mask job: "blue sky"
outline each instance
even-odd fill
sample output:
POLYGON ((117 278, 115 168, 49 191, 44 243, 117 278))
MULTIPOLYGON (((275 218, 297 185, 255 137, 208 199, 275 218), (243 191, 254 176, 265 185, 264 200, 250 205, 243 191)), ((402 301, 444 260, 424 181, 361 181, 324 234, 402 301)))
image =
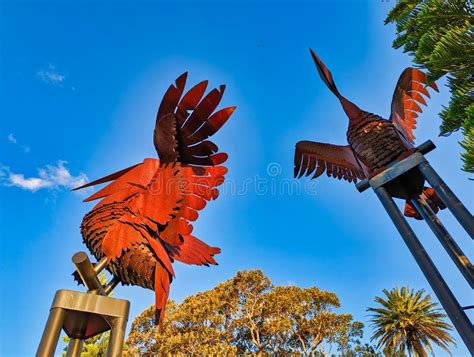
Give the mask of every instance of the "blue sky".
MULTIPOLYGON (((358 193, 353 185, 323 176, 310 187, 312 192, 301 192, 308 182, 300 181, 293 193, 256 190, 255 177, 277 187, 292 180, 294 143, 302 139, 344 144, 347 120, 338 102, 319 79, 307 49, 311 46, 329 66, 341 93, 364 109, 388 117, 394 85, 401 71, 410 64, 409 56, 391 48, 395 28, 382 24, 394 1, 342 1, 284 2, 231 1, 191 3, 179 1, 102 2, 42 1, 30 2, 6 0, 0 3, 0 162, 1 168, 0 239, 0 356, 31 356, 37 348, 55 289, 73 288, 71 255, 84 248, 79 230, 82 217, 93 205, 81 202, 84 195, 69 192, 69 188, 82 181, 98 178, 156 155, 151 139, 156 109, 166 88, 181 73, 189 70, 188 85, 208 78, 214 87, 224 82, 228 87, 221 106, 236 105, 238 109, 214 140, 229 155, 227 179, 237 190, 228 189, 202 213, 194 231, 202 240, 222 248, 218 267, 207 268, 175 264, 176 278, 171 287, 171 298, 179 301, 186 296, 211 287, 242 269, 262 268, 275 284, 314 285, 339 295, 343 312, 353 313, 355 319, 367 322, 366 309, 383 288, 404 285, 431 290, 373 192, 358 193)), ((441 93, 433 95, 416 131, 418 144, 430 138, 439 148, 427 157, 472 212, 474 205, 472 183, 460 169, 459 133, 447 138, 437 138, 438 112, 448 100, 448 92, 441 81, 441 93)), ((469 288, 438 243, 421 223, 413 222, 416 230, 463 306, 471 303, 469 288)), ((115 296, 132 300, 131 317, 153 303, 153 292, 136 287, 118 287, 115 296)), ((469 238, 445 211, 440 216, 472 260, 474 251, 469 238)), ((458 343, 455 356, 468 356, 468 352, 455 332, 458 343)))

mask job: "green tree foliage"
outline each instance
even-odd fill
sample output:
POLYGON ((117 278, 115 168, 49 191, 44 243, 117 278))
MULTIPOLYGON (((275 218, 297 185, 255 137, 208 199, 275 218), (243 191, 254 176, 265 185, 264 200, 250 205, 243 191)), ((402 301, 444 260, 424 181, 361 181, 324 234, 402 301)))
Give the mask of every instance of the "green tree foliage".
POLYGON ((367 308, 372 313, 371 320, 374 331, 372 340, 378 340, 378 348, 382 347, 386 356, 406 356, 405 352, 418 356, 427 356, 427 351, 433 353, 431 343, 433 342, 449 353, 449 344, 455 344, 448 331, 452 329, 450 325, 443 321, 446 316, 437 308, 437 304, 431 301, 431 297, 422 290, 415 292, 407 287, 400 288, 396 287, 389 291, 383 289, 384 298, 376 297, 375 301, 382 307, 367 308))
POLYGON ((180 305, 170 301, 167 306, 165 320, 160 331, 154 324, 154 306, 147 309, 133 321, 127 344, 131 355, 167 355, 222 355, 251 354, 262 355, 268 353, 305 355, 310 356, 328 355, 330 350, 344 356, 376 356, 374 349, 369 346, 362 346, 359 340, 362 336, 363 323, 353 321, 352 315, 335 312, 341 306, 336 294, 314 288, 301 288, 294 286, 274 286, 268 278, 260 270, 240 271, 229 280, 219 284, 214 289, 187 297, 180 305))
MULTIPOLYGON (((105 332, 105 333, 95 336, 84 341, 81 353, 81 357, 105 357, 108 345, 109 332, 105 332)), ((67 345, 69 342, 69 337, 65 336, 64 335, 63 340, 67 345)), ((65 351, 62 355, 63 357, 67 356, 65 351)), ((67 351, 67 346, 66 349, 67 351)))
POLYGON ((393 48, 401 48, 413 56, 413 62, 420 66, 427 69, 431 80, 436 80, 447 74, 447 82, 451 95, 449 104, 440 112, 441 121, 440 134, 445 136, 460 129, 463 131, 464 138, 460 144, 464 150, 462 154, 465 171, 474 173, 474 19, 472 2, 467 0, 399 0, 386 18, 385 23, 396 23, 397 36, 393 43, 393 48))

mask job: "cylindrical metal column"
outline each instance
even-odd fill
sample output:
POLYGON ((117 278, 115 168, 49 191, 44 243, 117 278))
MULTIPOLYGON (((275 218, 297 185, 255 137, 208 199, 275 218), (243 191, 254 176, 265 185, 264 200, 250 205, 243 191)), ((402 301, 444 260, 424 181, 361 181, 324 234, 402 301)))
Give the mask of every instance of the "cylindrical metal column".
POLYGON ((84 340, 77 338, 70 338, 66 353, 66 357, 80 357, 83 345, 84 340))
POLYGON ((112 324, 107 352, 107 357, 120 357, 122 353, 123 346, 125 338, 127 319, 125 318, 116 318, 112 324))
POLYGON ((374 190, 383 205, 416 261, 437 297, 458 332, 472 355, 474 355, 474 329, 468 317, 461 307, 439 272, 429 256, 393 200, 384 187, 380 186, 374 190))
POLYGON ((108 262, 108 261, 106 257, 103 257, 100 261, 95 264, 94 269, 94 271, 97 275, 107 266, 108 262))
MULTIPOLYGON (((77 252, 72 258, 72 260, 82 281, 87 288, 91 293, 93 292, 101 295, 105 295, 103 288, 92 265, 89 258, 85 252, 77 252)), ((99 264, 99 268, 103 265, 106 260, 102 260, 99 264)))
POLYGON ((460 223, 473 240, 474 238, 474 218, 467 209, 436 172, 430 165, 428 162, 424 162, 419 165, 419 169, 431 186, 436 192, 440 198, 445 204, 460 223))
POLYGON ((104 292, 106 296, 110 295, 114 288, 120 283, 120 279, 118 277, 114 276, 107 284, 104 288, 104 292))
POLYGON ((38 357, 53 357, 59 338, 63 325, 64 320, 66 313, 66 309, 58 308, 51 309, 39 346, 36 355, 38 357))
POLYGON ((471 263, 460 247, 457 244, 438 218, 429 205, 420 195, 416 198, 412 198, 411 202, 421 216, 427 223, 442 245, 472 288, 474 288, 474 269, 471 263))

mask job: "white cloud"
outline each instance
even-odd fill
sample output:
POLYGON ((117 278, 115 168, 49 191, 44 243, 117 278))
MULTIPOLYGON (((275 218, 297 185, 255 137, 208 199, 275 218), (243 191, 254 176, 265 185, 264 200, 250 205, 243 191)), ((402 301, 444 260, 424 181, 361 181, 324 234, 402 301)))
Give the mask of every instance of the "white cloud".
POLYGON ((12 133, 10 133, 7 138, 8 140, 9 141, 14 144, 17 144, 17 139, 15 137, 12 133))
POLYGON ((43 180, 44 179, 34 177, 30 178, 25 178, 23 174, 18 174, 10 173, 8 178, 11 185, 12 186, 20 187, 26 190, 29 190, 33 192, 43 188, 48 188, 52 187, 53 183, 52 182, 43 180))
POLYGON ((64 81, 65 81, 66 77, 66 75, 60 73, 53 64, 48 64, 48 67, 37 72, 38 77, 44 82, 49 84, 61 86, 64 81))
POLYGON ((7 137, 7 140, 11 143, 19 147, 25 154, 30 152, 30 147, 25 145, 19 144, 17 138, 13 135, 15 134, 10 133, 7 137))
POLYGON ((26 178, 23 174, 12 172, 7 166, 0 167, 0 182, 3 186, 18 187, 33 192, 43 189, 58 190, 64 188, 71 189, 83 185, 89 181, 87 177, 83 172, 76 176, 73 176, 65 166, 66 162, 64 161, 58 161, 56 166, 54 165, 47 165, 46 167, 38 169, 38 177, 30 177, 26 178))

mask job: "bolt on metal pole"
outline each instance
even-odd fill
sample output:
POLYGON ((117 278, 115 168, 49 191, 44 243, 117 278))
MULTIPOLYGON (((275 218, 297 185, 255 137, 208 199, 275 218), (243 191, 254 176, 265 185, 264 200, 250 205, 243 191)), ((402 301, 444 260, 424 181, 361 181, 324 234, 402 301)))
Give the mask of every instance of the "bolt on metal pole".
POLYGON ((470 286, 474 289, 474 267, 458 245, 446 229, 423 197, 419 196, 411 199, 411 202, 421 216, 426 222, 456 265, 467 281, 470 286))
POLYGON ((474 329, 472 324, 439 272, 419 240, 406 220, 401 213, 393 199, 384 187, 380 186, 374 190, 409 249, 444 309, 472 355, 474 355, 474 329))
POLYGON ((423 162, 418 167, 421 172, 434 190, 463 227, 472 239, 474 239, 474 218, 467 209, 437 173, 428 162, 423 162))

